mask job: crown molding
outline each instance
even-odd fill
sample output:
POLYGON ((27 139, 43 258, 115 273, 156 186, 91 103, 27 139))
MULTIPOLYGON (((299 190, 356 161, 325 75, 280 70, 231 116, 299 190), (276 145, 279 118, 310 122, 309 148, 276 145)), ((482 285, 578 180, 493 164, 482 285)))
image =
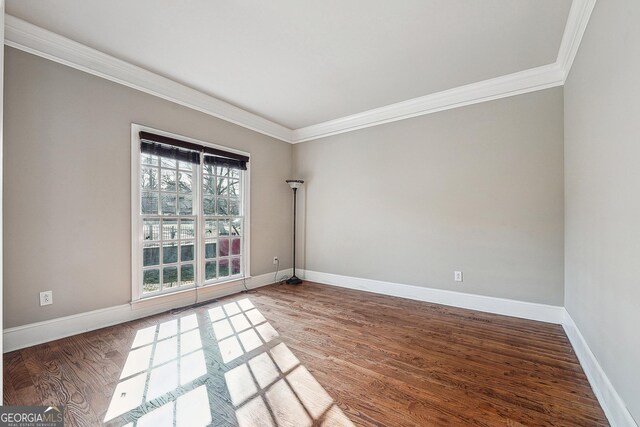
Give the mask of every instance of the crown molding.
POLYGON ((405 119, 478 103, 526 93, 563 85, 565 82, 585 31, 596 0, 573 0, 567 20, 557 58, 555 63, 443 91, 355 114, 294 130, 293 135, 293 144, 298 143, 405 119))
POLYGON ((351 131, 455 108, 558 86, 564 84, 564 73, 555 63, 503 76, 466 85, 374 109, 299 129, 293 130, 293 143, 299 143, 351 131))
POLYGON ((5 14, 5 44, 27 52, 112 81, 173 102, 255 131, 287 142, 291 141, 291 129, 285 127, 211 96, 142 68, 111 56, 10 15, 5 14))
POLYGON ((446 110, 563 85, 568 76, 595 4, 597 0, 573 0, 563 35, 556 62, 546 65, 454 88, 305 127, 293 130, 194 89, 76 42, 7 14, 5 18, 5 44, 10 46, 162 98, 269 136, 294 144, 446 110))
POLYGON ((556 64, 563 70, 565 82, 568 77, 571 68, 584 34, 592 12, 596 4, 596 0, 573 0, 566 24, 558 54, 556 64))

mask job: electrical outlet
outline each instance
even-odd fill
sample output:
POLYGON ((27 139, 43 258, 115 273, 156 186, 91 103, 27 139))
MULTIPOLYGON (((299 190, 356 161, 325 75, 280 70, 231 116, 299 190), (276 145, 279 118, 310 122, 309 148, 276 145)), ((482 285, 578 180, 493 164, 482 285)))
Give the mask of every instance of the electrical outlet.
POLYGON ((463 275, 462 271, 454 271, 454 280, 457 282, 462 282, 463 280, 463 275))
POLYGON ((273 259, 273 263, 274 265, 278 264, 279 260, 277 256, 274 256, 273 259))
POLYGON ((40 292, 40 306, 50 305, 53 304, 52 291, 43 291, 45 292, 40 292))

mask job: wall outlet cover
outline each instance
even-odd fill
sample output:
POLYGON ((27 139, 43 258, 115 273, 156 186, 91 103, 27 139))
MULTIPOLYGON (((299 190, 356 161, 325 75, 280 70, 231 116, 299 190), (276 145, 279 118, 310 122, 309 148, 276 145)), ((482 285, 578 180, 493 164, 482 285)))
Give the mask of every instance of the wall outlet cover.
POLYGON ((43 291, 45 292, 40 292, 40 306, 50 305, 53 304, 52 291, 43 291))

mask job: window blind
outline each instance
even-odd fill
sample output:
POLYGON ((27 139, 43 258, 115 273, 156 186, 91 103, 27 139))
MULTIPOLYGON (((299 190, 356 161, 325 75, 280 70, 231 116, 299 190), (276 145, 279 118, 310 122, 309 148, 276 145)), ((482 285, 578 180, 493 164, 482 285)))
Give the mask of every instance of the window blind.
POLYGON ((204 154, 204 162, 211 165, 227 167, 244 170, 246 170, 249 157, 239 154, 190 142, 155 134, 149 132, 141 131, 139 134, 141 141, 141 151, 144 153, 153 154, 193 163, 200 163, 200 154, 204 154))
POLYGON ((247 162, 242 160, 232 159, 224 157, 217 156, 205 155, 204 159, 204 163, 210 165, 216 166, 225 167, 236 169, 245 170, 247 169, 247 162))
POLYGON ((196 151, 186 150, 172 146, 141 140, 141 152, 147 154, 155 155, 173 159, 180 161, 198 164, 200 163, 200 153, 196 151))

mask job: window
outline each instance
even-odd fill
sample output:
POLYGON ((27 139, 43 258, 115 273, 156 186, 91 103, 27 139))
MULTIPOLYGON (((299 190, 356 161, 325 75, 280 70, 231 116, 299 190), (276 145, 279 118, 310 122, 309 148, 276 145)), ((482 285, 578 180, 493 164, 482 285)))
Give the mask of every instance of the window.
POLYGON ((132 141, 132 234, 132 260, 133 300, 141 298, 240 278, 246 275, 247 265, 246 247, 248 227, 246 208, 247 192, 245 186, 247 172, 248 156, 228 149, 182 137, 177 138, 157 131, 150 132, 139 126, 133 124, 132 141))
POLYGON ((205 246, 204 254, 205 260, 205 281, 219 279, 240 274, 242 270, 242 260, 243 218, 241 210, 242 205, 241 201, 242 175, 241 170, 213 164, 208 164, 206 159, 203 171, 203 212, 205 224, 204 232, 205 246))

